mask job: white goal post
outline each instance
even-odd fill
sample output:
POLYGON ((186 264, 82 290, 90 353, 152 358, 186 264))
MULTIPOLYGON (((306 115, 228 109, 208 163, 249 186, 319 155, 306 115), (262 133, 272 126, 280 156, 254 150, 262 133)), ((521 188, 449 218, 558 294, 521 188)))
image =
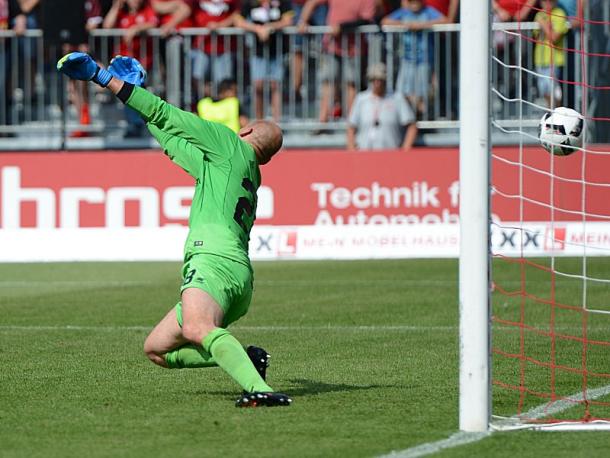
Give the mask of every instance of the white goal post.
POLYGON ((489 251, 489 206, 490 128, 489 91, 491 79, 490 68, 490 46, 491 0, 462 0, 460 7, 460 109, 460 222, 459 307, 460 322, 459 329, 459 426, 462 431, 479 432, 488 430, 491 412, 490 365, 489 251))

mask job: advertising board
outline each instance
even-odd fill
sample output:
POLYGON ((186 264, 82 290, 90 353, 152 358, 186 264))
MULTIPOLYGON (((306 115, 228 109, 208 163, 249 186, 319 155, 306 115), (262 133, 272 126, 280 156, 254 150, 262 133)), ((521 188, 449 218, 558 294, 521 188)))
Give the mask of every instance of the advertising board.
MULTIPOLYGON (((424 148, 406 154, 396 151, 370 152, 321 151, 305 150, 284 152, 262 169, 263 182, 258 192, 257 222, 252 234, 251 254, 254 259, 386 258, 403 257, 454 257, 459 247, 459 189, 458 150, 454 148, 424 148)), ((116 151, 112 152, 28 153, 0 154, 0 261, 82 259, 180 259, 194 185, 192 178, 158 151, 116 151)), ((492 245, 506 253, 517 254, 527 247, 526 254, 574 253, 579 241, 594 237, 597 244, 605 247, 608 232, 604 217, 610 197, 609 186, 597 186, 609 164, 604 154, 589 158, 587 177, 582 177, 581 157, 575 155, 557 160, 540 148, 504 148, 495 149, 494 176, 492 245), (590 224, 582 228, 585 218, 590 224), (596 237, 589 233, 595 227, 596 237)))

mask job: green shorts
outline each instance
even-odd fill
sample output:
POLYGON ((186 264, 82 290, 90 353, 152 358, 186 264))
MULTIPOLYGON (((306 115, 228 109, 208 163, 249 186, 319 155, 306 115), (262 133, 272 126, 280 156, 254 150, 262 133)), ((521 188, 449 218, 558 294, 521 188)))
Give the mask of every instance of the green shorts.
MULTIPOLYGON (((224 311, 223 328, 236 321, 247 312, 251 301, 253 286, 253 278, 251 269, 243 264, 220 256, 205 254, 196 254, 189 258, 184 265, 182 272, 183 282, 181 288, 181 292, 188 288, 197 288, 209 293, 224 311)), ((182 326, 182 305, 180 301, 176 306, 176 312, 179 325, 182 326)))

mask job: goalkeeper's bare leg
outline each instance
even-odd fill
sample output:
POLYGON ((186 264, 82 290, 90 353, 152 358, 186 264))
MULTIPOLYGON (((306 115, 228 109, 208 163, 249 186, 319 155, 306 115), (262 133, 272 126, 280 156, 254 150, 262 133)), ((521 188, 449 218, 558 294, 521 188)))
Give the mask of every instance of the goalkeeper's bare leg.
POLYGON ((236 401, 236 406, 241 407, 274 406, 289 405, 292 400, 287 396, 273 391, 264 380, 264 371, 267 363, 266 359, 258 360, 261 356, 268 356, 263 350, 250 347, 247 353, 236 339, 225 329, 221 328, 224 316, 222 309, 208 293, 197 288, 186 288, 182 294, 182 312, 183 326, 179 325, 175 308, 170 311, 153 330, 145 341, 144 350, 150 361, 163 367, 185 367, 175 363, 177 359, 190 359, 194 363, 187 367, 202 367, 219 365, 231 376, 243 386, 244 394, 236 401))
POLYGON ((226 329, 222 328, 224 317, 224 312, 220 306, 208 292, 198 288, 185 288, 182 293, 182 316, 183 320, 182 335, 189 342, 195 345, 199 344, 211 355, 215 362, 240 384, 245 392, 273 392, 272 388, 264 381, 259 370, 255 367, 250 357, 238 341, 226 329))
POLYGON ((173 307, 158 324, 154 328, 145 341, 144 346, 144 351, 146 355, 153 363, 166 368, 170 367, 166 360, 166 355, 172 351, 181 347, 188 343, 182 334, 182 330, 178 323, 176 311, 173 307))

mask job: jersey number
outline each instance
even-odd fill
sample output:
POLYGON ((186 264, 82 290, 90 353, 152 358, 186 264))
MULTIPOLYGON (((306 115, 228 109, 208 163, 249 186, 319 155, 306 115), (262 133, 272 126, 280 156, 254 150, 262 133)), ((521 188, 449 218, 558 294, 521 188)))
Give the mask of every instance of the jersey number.
POLYGON ((247 178, 244 178, 241 183, 242 187, 249 193, 249 197, 240 197, 237 202, 234 214, 234 219, 242 228, 246 233, 250 232, 245 221, 244 223, 244 214, 248 216, 253 216, 256 200, 256 192, 253 184, 251 180, 247 178))
POLYGON ((183 285, 187 285, 188 284, 192 281, 196 271, 197 270, 193 269, 189 271, 184 279, 183 284, 183 285))

